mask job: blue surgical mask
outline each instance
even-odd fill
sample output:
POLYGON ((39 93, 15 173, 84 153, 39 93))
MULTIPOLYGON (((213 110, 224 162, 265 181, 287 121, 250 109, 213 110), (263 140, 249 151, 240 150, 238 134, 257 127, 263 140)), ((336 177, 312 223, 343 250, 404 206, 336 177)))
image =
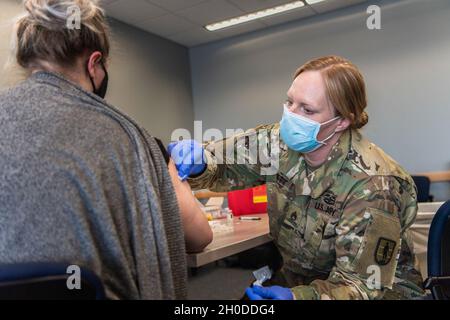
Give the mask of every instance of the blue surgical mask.
POLYGON ((322 126, 326 125, 340 118, 338 117, 332 119, 322 124, 292 112, 284 105, 284 110, 283 117, 280 123, 280 133, 282 139, 290 149, 302 153, 309 153, 316 150, 322 146, 335 135, 335 131, 328 137, 322 141, 318 141, 317 137, 322 126))

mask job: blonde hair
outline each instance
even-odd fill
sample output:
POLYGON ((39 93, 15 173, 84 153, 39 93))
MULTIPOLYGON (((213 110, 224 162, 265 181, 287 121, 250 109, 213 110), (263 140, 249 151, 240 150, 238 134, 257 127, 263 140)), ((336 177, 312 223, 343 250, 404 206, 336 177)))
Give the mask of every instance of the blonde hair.
POLYGON ((325 85, 327 97, 338 113, 341 116, 350 120, 352 128, 359 129, 366 125, 369 119, 368 114, 364 111, 367 106, 367 99, 365 82, 363 77, 358 68, 348 60, 338 56, 326 56, 309 61, 296 71, 294 78, 296 78, 301 74, 308 71, 320 71, 323 77, 325 85))
POLYGON ((18 19, 15 25, 15 32, 13 46, 13 50, 18 64, 26 69, 38 66, 40 61, 55 63, 63 67, 71 67, 78 57, 85 53, 90 54, 95 51, 100 51, 105 59, 109 56, 110 44, 108 35, 109 31, 104 12, 99 6, 97 0, 24 0, 23 3, 26 13, 18 19), (80 19, 80 28, 68 28, 68 22, 71 17, 73 8, 79 9, 80 19))

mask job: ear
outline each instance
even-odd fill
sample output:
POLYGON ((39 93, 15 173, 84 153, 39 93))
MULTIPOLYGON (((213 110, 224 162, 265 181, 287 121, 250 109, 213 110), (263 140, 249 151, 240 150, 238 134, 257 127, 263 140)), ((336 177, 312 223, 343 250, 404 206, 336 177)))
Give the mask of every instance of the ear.
POLYGON ((90 55, 88 61, 87 70, 89 74, 90 77, 95 79, 96 77, 96 67, 102 59, 102 53, 98 51, 96 51, 90 55))
POLYGON ((344 131, 349 128, 351 124, 351 120, 350 120, 346 118, 341 118, 339 121, 338 125, 336 129, 336 132, 340 132, 344 131))

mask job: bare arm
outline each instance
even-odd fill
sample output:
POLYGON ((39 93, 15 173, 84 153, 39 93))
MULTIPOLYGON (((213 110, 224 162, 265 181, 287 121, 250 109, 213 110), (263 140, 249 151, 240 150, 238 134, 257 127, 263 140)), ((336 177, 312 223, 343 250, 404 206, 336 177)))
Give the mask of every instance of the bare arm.
POLYGON ((180 211, 185 236, 186 248, 188 252, 201 252, 212 240, 214 236, 207 220, 192 194, 191 188, 187 182, 181 182, 178 177, 178 173, 173 160, 170 160, 169 167, 169 171, 176 194, 180 211))

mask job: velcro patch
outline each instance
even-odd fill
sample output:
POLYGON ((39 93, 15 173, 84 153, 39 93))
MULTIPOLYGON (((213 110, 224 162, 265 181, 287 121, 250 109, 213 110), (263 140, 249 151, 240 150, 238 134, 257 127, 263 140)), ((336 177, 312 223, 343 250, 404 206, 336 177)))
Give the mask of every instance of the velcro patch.
POLYGON ((397 244, 396 241, 391 240, 384 238, 379 238, 377 246, 375 252, 375 260, 379 265, 383 266, 388 265, 394 255, 395 251, 393 250, 395 249, 397 244))

